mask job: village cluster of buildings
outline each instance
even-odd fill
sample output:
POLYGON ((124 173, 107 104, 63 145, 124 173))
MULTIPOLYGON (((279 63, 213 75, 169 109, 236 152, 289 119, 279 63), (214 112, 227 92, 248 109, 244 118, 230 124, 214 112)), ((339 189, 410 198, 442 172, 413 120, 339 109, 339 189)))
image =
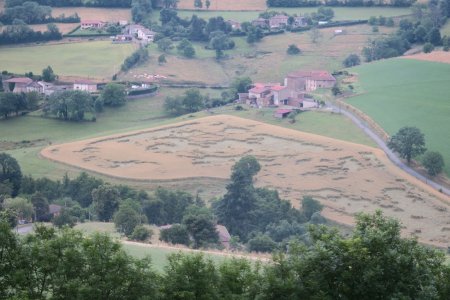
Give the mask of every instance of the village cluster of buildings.
POLYGON ((2 81, 4 91, 8 92, 17 93, 23 93, 36 92, 45 96, 49 96, 56 92, 61 92, 69 90, 76 90, 85 91, 90 93, 94 93, 98 91, 98 83, 88 80, 79 80, 75 81, 72 85, 56 85, 52 83, 41 81, 35 81, 30 78, 26 77, 16 77, 2 81))
MULTIPOLYGON (((128 24, 128 21, 122 20, 117 22, 119 25, 124 27, 122 34, 114 36, 112 41, 115 43, 131 43, 134 38, 144 43, 153 42, 155 37, 156 33, 145 27, 141 25, 137 24, 128 24)), ((101 29, 106 27, 109 23, 104 21, 96 20, 86 20, 81 22, 80 30, 101 29)))
POLYGON ((257 107, 288 106, 292 108, 306 109, 316 107, 318 107, 318 103, 308 96, 308 92, 312 92, 319 88, 332 88, 336 83, 336 78, 327 71, 319 70, 313 71, 298 71, 288 74, 284 80, 284 84, 282 85, 278 83, 255 83, 251 89, 246 93, 240 93, 238 102, 257 107))

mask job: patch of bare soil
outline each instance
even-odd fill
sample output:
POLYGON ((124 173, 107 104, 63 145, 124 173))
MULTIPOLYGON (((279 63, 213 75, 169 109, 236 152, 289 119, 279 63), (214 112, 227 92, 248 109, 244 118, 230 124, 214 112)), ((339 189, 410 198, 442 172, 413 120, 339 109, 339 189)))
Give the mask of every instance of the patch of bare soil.
POLYGON ((440 194, 405 173, 392 164, 381 150, 370 147, 337 140, 231 116, 219 115, 144 130, 48 147, 42 151, 42 155, 49 159, 114 177, 138 180, 175 180, 191 178, 229 178, 232 165, 244 155, 253 155, 258 159, 262 168, 256 179, 256 185, 278 189, 282 197, 290 200, 298 208, 302 196, 309 195, 325 204, 324 216, 341 223, 352 224, 355 212, 372 212, 381 208, 387 215, 400 219, 404 226, 403 233, 407 236, 416 235, 422 242, 447 247, 450 243, 450 198, 440 194))
POLYGON ((437 62, 450 64, 450 52, 440 51, 434 51, 430 53, 422 53, 411 55, 403 56, 403 58, 420 60, 437 62))

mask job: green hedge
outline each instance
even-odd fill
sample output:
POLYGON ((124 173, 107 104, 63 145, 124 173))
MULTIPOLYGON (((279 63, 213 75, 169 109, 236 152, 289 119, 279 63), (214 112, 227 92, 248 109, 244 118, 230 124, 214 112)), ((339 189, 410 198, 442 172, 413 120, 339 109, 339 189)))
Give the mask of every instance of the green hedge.
POLYGON ((132 90, 128 91, 128 96, 134 96, 139 95, 150 94, 155 92, 159 89, 158 88, 157 86, 154 86, 150 88, 140 89, 132 90))

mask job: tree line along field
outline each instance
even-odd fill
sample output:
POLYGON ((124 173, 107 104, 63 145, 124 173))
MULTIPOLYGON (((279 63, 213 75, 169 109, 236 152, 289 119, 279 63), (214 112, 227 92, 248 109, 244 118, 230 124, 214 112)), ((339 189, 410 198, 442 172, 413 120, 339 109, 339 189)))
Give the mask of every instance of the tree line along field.
POLYGON ((446 164, 444 171, 450 176, 450 129, 449 125, 450 105, 449 99, 450 91, 450 64, 415 60, 416 59, 403 59, 390 59, 360 66, 348 70, 357 75, 364 92, 360 95, 347 99, 346 101, 369 115, 391 135, 397 132, 403 126, 416 126, 425 134, 426 144, 429 150, 440 152, 444 157, 446 164))

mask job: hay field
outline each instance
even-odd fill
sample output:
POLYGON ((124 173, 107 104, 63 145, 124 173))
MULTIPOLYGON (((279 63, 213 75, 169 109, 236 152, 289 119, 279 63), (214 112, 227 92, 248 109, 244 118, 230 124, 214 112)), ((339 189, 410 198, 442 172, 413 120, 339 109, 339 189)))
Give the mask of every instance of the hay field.
POLYGON ((0 63, 2 70, 6 70, 16 73, 22 73, 31 71, 36 74, 40 74, 42 69, 50 65, 58 76, 88 77, 95 79, 110 79, 112 75, 118 71, 125 58, 131 54, 134 50, 134 45, 130 44, 113 44, 109 41, 86 41, 74 43, 60 44, 52 44, 21 46, 6 46, 0 47, 0 63))
MULTIPOLYGON (((67 34, 81 24, 79 23, 55 23, 59 30, 62 34, 67 34)), ((32 25, 28 25, 35 31, 40 31, 42 32, 47 31, 47 24, 34 24, 32 25)))
POLYGON ((58 16, 64 14, 67 16, 77 13, 80 17, 81 21, 86 20, 97 20, 109 22, 117 22, 120 20, 124 20, 131 21, 131 9, 121 8, 102 8, 80 7, 52 7, 52 16, 58 16))
MULTIPOLYGON (((211 4, 208 10, 242 11, 246 11, 265 10, 267 7, 265 0, 242 0, 238 1, 234 0, 210 0, 211 4)), ((193 0, 180 0, 177 6, 178 9, 195 9, 193 0)), ((201 1, 203 2, 203 9, 206 10, 205 1, 201 1)))
POLYGON ((413 59, 427 61, 437 62, 450 64, 450 52, 440 51, 434 51, 430 53, 421 53, 412 55, 404 56, 401 58, 413 59))
POLYGON ((298 207, 301 196, 310 195, 319 200, 326 206, 324 213, 330 219, 350 225, 354 213, 382 209, 387 215, 397 217, 404 223, 404 235, 417 235, 421 241, 441 246, 450 244, 450 199, 434 192, 393 166, 379 149, 336 140, 231 116, 219 115, 123 134, 47 147, 41 153, 45 158, 110 176, 144 181, 149 180, 171 181, 183 179, 208 178, 228 179, 230 175, 230 167, 243 155, 254 155, 263 167, 256 180, 257 185, 279 189, 281 196, 292 201, 293 205, 298 207))

